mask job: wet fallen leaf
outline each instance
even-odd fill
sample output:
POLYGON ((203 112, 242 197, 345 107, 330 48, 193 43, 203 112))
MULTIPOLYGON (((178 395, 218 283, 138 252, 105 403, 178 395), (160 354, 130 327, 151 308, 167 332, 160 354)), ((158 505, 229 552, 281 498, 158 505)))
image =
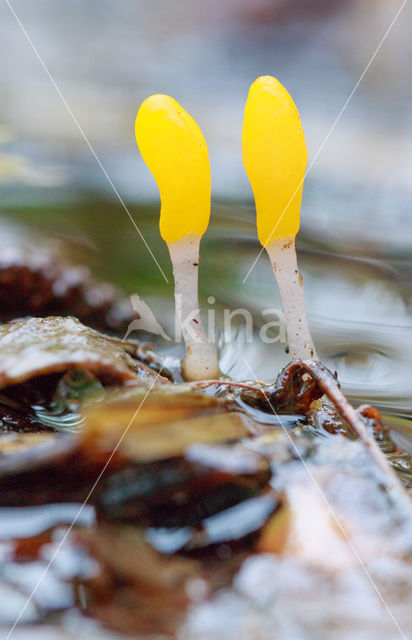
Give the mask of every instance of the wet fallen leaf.
POLYGON ((174 386, 166 386, 159 389, 154 389, 148 394, 145 388, 132 389, 113 394, 104 402, 92 407, 85 412, 87 421, 82 436, 82 441, 85 448, 96 448, 110 452, 119 443, 118 451, 135 462, 142 462, 183 455, 192 444, 222 443, 247 437, 253 429, 253 421, 241 412, 228 410, 227 402, 201 393, 190 391, 174 386))
POLYGON ((91 372, 104 384, 120 384, 130 381, 138 380, 140 376, 144 378, 153 378, 157 375, 147 367, 133 360, 121 347, 117 342, 112 342, 110 338, 85 326, 74 318, 48 317, 50 318, 32 318, 10 322, 0 327, 0 389, 21 383, 36 377, 54 373, 60 373, 72 370, 83 370, 91 372))

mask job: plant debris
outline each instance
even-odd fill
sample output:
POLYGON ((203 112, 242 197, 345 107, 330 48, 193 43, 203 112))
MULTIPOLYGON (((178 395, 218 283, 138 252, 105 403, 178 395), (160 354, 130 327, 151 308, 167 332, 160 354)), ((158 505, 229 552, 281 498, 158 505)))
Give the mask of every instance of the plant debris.
POLYGON ((107 336, 87 327, 74 318, 49 317, 16 320, 0 326, 0 431, 35 431, 74 428, 81 423, 80 410, 82 403, 104 397, 104 387, 138 384, 146 380, 151 380, 157 384, 168 383, 167 379, 130 355, 131 343, 123 346, 122 341, 107 336))
POLYGON ((5 322, 26 316, 43 317, 52 316, 74 316, 89 326, 107 332, 124 332, 128 324, 136 315, 130 304, 118 290, 110 284, 97 282, 86 267, 71 264, 69 260, 61 258, 62 248, 60 244, 54 246, 45 242, 33 232, 28 233, 25 228, 11 227, 2 222, 0 226, 0 237, 2 241, 2 251, 0 257, 0 319, 5 322))
MULTIPOLYGON (((85 285, 63 286, 71 274, 32 247, 18 268, 19 255, 14 248, 0 270, 0 305, 4 319, 44 312, 60 315, 14 319, 0 326, 0 547, 6 559, 1 575, 0 593, 6 601, 21 603, 45 572, 43 587, 34 594, 24 622, 36 623, 38 630, 49 630, 51 621, 66 633, 64 613, 86 617, 125 634, 194 640, 236 640, 246 632, 262 639, 298 637, 306 640, 308 628, 314 637, 355 639, 357 630, 377 640, 393 640, 391 617, 384 618, 371 578, 405 629, 411 621, 411 523, 408 517, 409 499, 400 483, 410 485, 410 455, 395 445, 377 410, 364 405, 355 410, 342 394, 334 376, 319 363, 296 361, 285 367, 273 383, 221 379, 182 384, 179 362, 156 354, 147 344, 105 335, 78 320, 107 330, 113 307, 81 307, 93 289, 85 285), (25 299, 8 300, 12 285, 25 293, 25 299), (35 296, 36 276, 40 285, 35 296)), ((20 610, 0 614, 0 623, 12 625, 20 610)))

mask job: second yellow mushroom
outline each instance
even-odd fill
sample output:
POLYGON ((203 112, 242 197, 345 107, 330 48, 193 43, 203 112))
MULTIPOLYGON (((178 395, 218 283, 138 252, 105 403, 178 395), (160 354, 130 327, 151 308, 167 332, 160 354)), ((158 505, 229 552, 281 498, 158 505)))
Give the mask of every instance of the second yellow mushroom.
POLYGON ((242 148, 244 165, 254 193, 256 209, 258 236, 261 243, 268 253, 279 288, 286 329, 289 353, 292 359, 317 359, 306 316, 302 279, 298 269, 295 245, 295 237, 300 227, 300 210, 307 159, 307 152, 304 135, 298 111, 290 95, 277 79, 271 76, 261 76, 251 85, 245 108, 242 138, 242 148))

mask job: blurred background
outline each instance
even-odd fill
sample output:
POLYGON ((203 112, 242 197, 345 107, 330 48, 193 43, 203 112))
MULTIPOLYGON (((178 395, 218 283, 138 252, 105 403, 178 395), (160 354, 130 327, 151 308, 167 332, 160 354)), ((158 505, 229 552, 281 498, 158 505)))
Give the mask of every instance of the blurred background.
MULTIPOLYGON (((159 203, 156 185, 139 155, 134 138, 134 120, 140 102, 151 93, 170 93, 196 118, 208 142, 212 168, 213 209, 210 227, 202 245, 201 285, 204 307, 208 296, 214 295, 217 307, 246 307, 254 313, 258 328, 262 309, 280 304, 268 260, 263 254, 244 285, 243 281, 258 252, 252 195, 242 164, 240 138, 244 105, 250 83, 261 74, 273 74, 288 88, 300 111, 311 161, 317 156, 305 183, 302 210, 302 229, 298 238, 300 268, 303 273, 310 324, 323 361, 339 373, 345 391, 357 401, 369 400, 398 419, 408 420, 412 409, 412 257, 412 100, 411 71, 412 49, 412 4, 407 2, 328 139, 332 127, 403 3, 395 0, 238 0, 143 0, 95 1, 11 0, 11 5, 118 192, 170 280, 170 261, 157 229, 159 203)), ((0 4, 0 212, 14 223, 32 224, 45 235, 63 240, 65 249, 89 264, 99 275, 143 296, 169 329, 173 321, 172 286, 164 281, 102 170, 6 2, 0 4)), ((258 375, 271 380, 287 359, 282 346, 243 345, 242 327, 221 349, 225 369, 238 377, 251 377, 238 353, 246 354, 258 375)))

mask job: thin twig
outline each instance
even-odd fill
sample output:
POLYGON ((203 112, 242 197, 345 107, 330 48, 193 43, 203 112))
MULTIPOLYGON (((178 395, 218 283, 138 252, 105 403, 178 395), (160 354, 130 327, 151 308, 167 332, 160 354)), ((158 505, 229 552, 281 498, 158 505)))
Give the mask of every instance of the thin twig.
POLYGON ((303 360, 292 363, 300 365, 316 382, 320 388, 330 399, 343 419, 348 423, 350 427, 362 442, 369 454, 380 470, 385 481, 385 487, 389 494, 396 499, 400 506, 407 511, 408 516, 411 516, 412 503, 409 495, 396 473, 390 465, 386 457, 368 430, 366 425, 359 414, 349 402, 339 387, 335 378, 329 370, 320 362, 308 360, 303 360))
MULTIPOLYGON (((289 376, 293 370, 300 370, 310 375, 323 393, 328 396, 341 416, 348 424, 353 433, 357 435, 382 474, 386 490, 402 509, 410 517, 412 513, 412 500, 395 471, 390 465, 386 457, 368 430, 366 425, 361 416, 349 402, 341 390, 335 377, 321 362, 310 360, 296 360, 289 363, 281 373, 282 377, 289 376)), ((211 380, 192 383, 193 387, 199 389, 214 385, 218 386, 222 385, 257 392, 265 399, 264 382, 262 387, 232 380, 211 380)))

